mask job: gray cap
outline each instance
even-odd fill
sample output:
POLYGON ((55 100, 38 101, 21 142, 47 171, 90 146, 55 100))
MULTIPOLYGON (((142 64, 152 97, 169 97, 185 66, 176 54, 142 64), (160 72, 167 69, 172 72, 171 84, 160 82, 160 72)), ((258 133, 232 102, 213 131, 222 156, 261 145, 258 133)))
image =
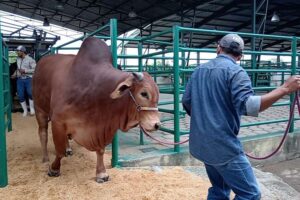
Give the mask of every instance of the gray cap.
POLYGON ((244 42, 242 38, 239 35, 235 34, 227 34, 219 41, 219 45, 224 48, 226 48, 230 50, 235 53, 240 54, 242 54, 242 52, 244 48, 244 42))
POLYGON ((21 51, 25 53, 26 53, 26 48, 23 46, 21 45, 17 47, 16 50, 17 51, 21 51))

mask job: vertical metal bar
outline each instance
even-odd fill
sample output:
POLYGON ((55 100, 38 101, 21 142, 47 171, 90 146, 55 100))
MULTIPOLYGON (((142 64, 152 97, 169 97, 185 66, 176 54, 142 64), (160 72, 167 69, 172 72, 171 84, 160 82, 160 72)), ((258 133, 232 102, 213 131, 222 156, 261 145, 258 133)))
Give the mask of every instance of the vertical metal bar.
POLYGON ((54 47, 52 47, 50 51, 50 54, 55 54, 55 50, 56 51, 54 47))
MULTIPOLYGON (((157 70, 157 60, 158 59, 154 58, 154 63, 153 67, 154 67, 153 71, 156 72, 157 70)), ((157 73, 154 73, 154 81, 157 82, 157 73)), ((165 65, 163 65, 164 67, 165 69, 165 65)), ((161 68, 160 70, 162 70, 161 68)))
POLYGON ((4 79, 3 72, 4 66, 3 53, 4 55, 3 48, 3 42, 2 38, 1 29, 0 30, 0 187, 4 187, 8 185, 7 165, 7 161, 6 142, 6 132, 5 121, 4 112, 5 114, 4 107, 4 96, 3 77, 4 79))
MULTIPOLYGON (((181 56, 183 59, 181 61, 181 66, 182 68, 186 68, 186 66, 189 61, 188 62, 189 58, 189 54, 188 53, 188 57, 186 60, 186 55, 185 51, 181 51, 181 56)), ((182 73, 180 74, 179 74, 182 79, 182 84, 185 85, 186 83, 186 73, 182 73)))
MULTIPOLYGON (((180 136, 180 127, 179 122, 180 118, 179 113, 179 97, 180 93, 179 88, 179 81, 180 83, 179 76, 179 28, 178 26, 174 26, 173 29, 173 51, 174 75, 174 143, 179 142, 180 136)), ((177 145, 174 145, 174 151, 176 152, 180 152, 180 147, 177 143, 177 145)))
MULTIPOLYGON (((115 19, 110 19, 110 32, 111 48, 113 64, 114 67, 117 68, 117 20, 115 19)), ((118 166, 118 154, 119 146, 118 131, 113 138, 112 147, 112 158, 111 163, 112 167, 114 167, 118 166)))
MULTIPOLYGON (((8 76, 6 76, 6 83, 8 92, 6 93, 7 97, 8 106, 7 115, 7 119, 9 123, 8 124, 8 128, 7 126, 8 131, 12 131, 12 117, 11 113, 12 109, 12 99, 11 94, 10 81, 10 77, 8 76)), ((6 60, 6 64, 5 73, 8 74, 9 74, 9 56, 8 47, 5 47, 5 55, 7 62, 6 60)))
MULTIPOLYGON (((142 54, 143 54, 142 50, 143 46, 141 42, 139 42, 138 45, 138 57, 139 55, 138 62, 138 71, 140 72, 142 71, 143 61, 142 54)), ((140 145, 144 145, 144 135, 142 130, 140 128, 140 145)))
MULTIPOLYGON (((291 48, 292 52, 291 67, 292 67, 291 71, 291 75, 295 75, 296 73, 296 65, 297 49, 297 38, 294 36, 292 40, 292 45, 291 43, 292 50, 291 48)), ((289 131, 289 132, 293 132, 294 130, 294 115, 292 116, 291 125, 289 131)), ((292 105, 291 105, 295 96, 295 94, 294 93, 290 95, 290 110, 292 107, 292 105)))
MULTIPOLYGON (((253 0, 252 7, 252 33, 255 34, 256 32, 256 0, 253 0)), ((256 64, 257 66, 256 59, 256 54, 251 54, 251 67, 252 69, 256 69, 256 64)), ((254 37, 252 37, 251 40, 251 50, 254 51, 255 51, 256 42, 256 38, 254 37)), ((256 84, 256 73, 253 73, 251 78, 252 80, 252 84, 255 88, 256 84)))

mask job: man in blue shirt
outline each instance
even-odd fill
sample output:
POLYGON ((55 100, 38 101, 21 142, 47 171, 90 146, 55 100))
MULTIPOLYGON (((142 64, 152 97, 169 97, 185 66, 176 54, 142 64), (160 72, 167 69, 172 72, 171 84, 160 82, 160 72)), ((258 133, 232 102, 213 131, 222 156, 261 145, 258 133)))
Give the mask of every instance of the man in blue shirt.
POLYGON ((255 96, 252 88, 250 79, 245 70, 236 63, 241 59, 244 47, 244 43, 242 38, 236 34, 227 34, 220 41, 217 48, 217 57, 195 69, 187 85, 185 93, 182 100, 183 105, 187 113, 191 116, 189 148, 192 156, 204 162, 207 174, 212 185, 208 192, 208 200, 229 200, 230 191, 232 190, 235 194, 235 200, 256 200, 260 199, 261 193, 255 177, 250 163, 244 153, 241 143, 237 137, 240 129, 240 121, 241 115, 258 116, 258 113, 268 108, 275 102, 284 96, 300 89, 300 76, 292 76, 280 87, 267 94, 260 96, 255 96))

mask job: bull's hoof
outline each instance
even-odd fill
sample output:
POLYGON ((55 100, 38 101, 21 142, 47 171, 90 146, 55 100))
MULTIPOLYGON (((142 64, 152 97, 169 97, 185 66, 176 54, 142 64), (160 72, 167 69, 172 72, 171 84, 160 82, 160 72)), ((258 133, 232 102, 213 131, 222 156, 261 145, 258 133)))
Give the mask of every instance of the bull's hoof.
POLYGON ((50 168, 52 167, 49 167, 48 172, 48 176, 51 177, 56 177, 60 176, 60 170, 54 170, 50 168))
POLYGON ((99 183, 103 183, 108 181, 109 180, 109 176, 101 178, 100 177, 96 177, 96 182, 99 183))
POLYGON ((73 154, 73 152, 71 148, 67 148, 65 152, 65 155, 66 157, 74 155, 73 154))

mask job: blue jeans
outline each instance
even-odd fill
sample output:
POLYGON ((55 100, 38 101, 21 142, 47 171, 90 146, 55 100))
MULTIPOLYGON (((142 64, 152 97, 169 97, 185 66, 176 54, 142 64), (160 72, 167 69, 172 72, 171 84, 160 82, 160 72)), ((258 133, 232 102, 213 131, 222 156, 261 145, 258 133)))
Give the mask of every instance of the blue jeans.
POLYGON ((231 190, 236 194, 234 200, 259 200, 261 197, 261 193, 257 182, 250 163, 244 153, 240 155, 236 157, 228 163, 221 165, 209 165, 205 164, 207 174, 209 178, 212 185, 213 186, 209 188, 207 200, 229 200, 231 190))
POLYGON ((17 81, 17 92, 20 103, 24 102, 25 100, 25 92, 26 92, 29 99, 32 99, 32 91, 31 86, 32 78, 28 78, 24 79, 18 78, 17 81))

